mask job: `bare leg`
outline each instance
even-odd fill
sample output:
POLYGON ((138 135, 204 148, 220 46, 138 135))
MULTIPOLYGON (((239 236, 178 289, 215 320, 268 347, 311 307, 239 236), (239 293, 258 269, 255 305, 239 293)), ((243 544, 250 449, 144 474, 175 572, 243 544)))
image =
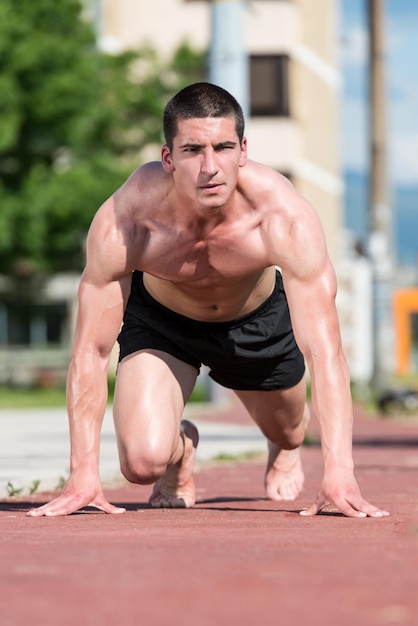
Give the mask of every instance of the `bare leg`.
MULTIPOLYGON (((267 497, 272 500, 293 500, 299 495, 303 488, 304 482, 304 475, 302 467, 300 446, 292 450, 283 449, 268 440, 268 458, 265 479, 265 487, 267 497)), ((309 411, 307 405, 302 425, 305 433, 309 418, 309 411)))
POLYGON ((268 442, 268 457, 265 478, 266 497, 273 500, 293 500, 302 492, 304 481, 300 451, 300 447, 303 441, 309 420, 309 410, 305 401, 306 393, 305 382, 303 379, 299 384, 290 389, 271 391, 235 391, 238 396, 266 437, 268 442))
POLYGON ((132 483, 147 484, 156 483, 149 501, 152 507, 189 507, 194 505, 196 496, 193 476, 193 468, 199 436, 196 426, 187 420, 181 421, 185 403, 189 397, 195 383, 197 372, 195 368, 161 351, 151 349, 139 351, 124 359, 119 365, 114 404, 114 416, 122 474, 132 483))
POLYGON ((181 434, 179 447, 174 458, 174 462, 168 465, 164 474, 155 484, 149 502, 153 508, 189 508, 195 504, 196 494, 193 472, 197 446, 199 438, 198 431, 195 425, 186 419, 181 422, 181 434), (180 454, 180 459, 175 462, 175 458, 180 454))

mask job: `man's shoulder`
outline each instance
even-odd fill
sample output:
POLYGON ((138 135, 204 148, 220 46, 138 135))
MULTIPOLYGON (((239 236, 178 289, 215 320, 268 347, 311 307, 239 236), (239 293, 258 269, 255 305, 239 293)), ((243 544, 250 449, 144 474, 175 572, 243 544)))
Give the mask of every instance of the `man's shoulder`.
POLYGON ((243 185, 256 189, 258 191, 273 192, 282 191, 286 191, 289 193, 296 193, 295 189, 287 177, 278 171, 269 166, 259 162, 258 161, 248 160, 245 166, 240 173, 240 180, 243 185))
POLYGON ((141 237, 146 230, 146 224, 149 216, 153 214, 155 207, 160 206, 170 184, 160 162, 149 162, 135 169, 120 188, 116 190, 100 208, 93 221, 90 230, 94 233, 107 233, 107 237, 110 237, 116 241, 121 234, 125 239, 128 234, 130 238, 141 237))
POLYGON ((299 204, 302 200, 302 197, 287 177, 276 170, 259 162, 249 160, 240 174, 239 182, 239 186, 243 194, 254 207, 266 215, 274 214, 283 217, 287 214, 291 214, 298 209, 299 204))
POLYGON ((151 188, 152 189, 158 189, 158 185, 163 185, 168 180, 168 176, 162 166, 161 162, 156 161, 152 161, 141 165, 135 170, 132 173, 129 177, 124 186, 127 188, 134 187, 138 190, 151 188))
POLYGON ((114 197, 118 213, 129 216, 133 209, 136 215, 139 209, 142 213, 146 214, 148 208, 151 209, 155 206, 160 204, 162 200, 166 197, 169 190, 172 185, 172 179, 164 170, 160 162, 149 162, 140 166, 133 172, 122 186, 115 192, 114 197))

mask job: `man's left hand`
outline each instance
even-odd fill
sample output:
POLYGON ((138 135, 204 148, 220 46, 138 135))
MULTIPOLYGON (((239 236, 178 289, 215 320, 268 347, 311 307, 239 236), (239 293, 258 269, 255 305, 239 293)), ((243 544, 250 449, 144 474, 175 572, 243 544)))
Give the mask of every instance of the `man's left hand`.
POLYGON ((378 518, 390 515, 387 511, 380 509, 366 501, 362 496, 358 485, 353 473, 349 470, 337 470, 325 475, 323 481, 320 491, 314 504, 310 507, 300 512, 301 516, 313 516, 319 513, 327 506, 332 505, 338 508, 338 510, 348 517, 363 518, 368 516, 378 518))

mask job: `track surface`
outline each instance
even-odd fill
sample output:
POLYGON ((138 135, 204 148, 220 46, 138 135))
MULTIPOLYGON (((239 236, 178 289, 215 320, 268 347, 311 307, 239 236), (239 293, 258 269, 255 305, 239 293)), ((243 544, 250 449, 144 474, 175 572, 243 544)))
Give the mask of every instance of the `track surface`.
MULTIPOLYGON (((302 496, 292 503, 273 503, 264 498, 263 485, 264 459, 223 463, 201 464, 197 469, 198 504, 190 510, 151 510, 146 503, 151 489, 124 484, 106 491, 110 500, 129 509, 123 516, 110 516, 90 510, 62 518, 28 518, 25 514, 28 508, 49 498, 44 493, 30 498, 0 501, 0 626, 47 625, 78 626, 254 626, 263 625, 316 626, 355 626, 418 625, 418 420, 385 420, 366 417, 358 412, 355 421, 354 451, 357 477, 366 498, 392 513, 389 518, 352 520, 330 510, 313 518, 301 518, 297 512, 314 501, 322 473, 320 448, 316 442, 302 450, 307 482, 302 496)), ((242 408, 235 406, 219 412, 210 411, 195 418, 233 423, 250 423, 242 408)))

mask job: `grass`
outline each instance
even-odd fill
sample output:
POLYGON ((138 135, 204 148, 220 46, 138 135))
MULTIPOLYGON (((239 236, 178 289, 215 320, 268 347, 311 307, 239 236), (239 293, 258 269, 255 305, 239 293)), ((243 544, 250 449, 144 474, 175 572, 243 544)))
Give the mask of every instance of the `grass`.
MULTIPOLYGON (((38 388, 20 388, 0 387, 0 409, 11 409, 61 407, 65 407, 65 389, 62 387, 38 388)), ((360 403, 366 412, 372 414, 376 414, 376 405, 374 396, 370 389, 359 388, 353 384, 352 390, 353 398, 360 403)), ((208 402, 208 396, 206 388, 202 385, 197 384, 189 401, 192 402, 208 402)), ((394 386, 409 386, 413 387, 417 385, 416 377, 412 380, 397 380, 394 386)), ((115 382, 114 377, 109 377, 109 403, 112 403, 115 382)), ((308 399, 310 396, 310 389, 308 386, 308 399)))
POLYGON ((234 454, 222 452, 213 458, 212 461, 219 462, 237 462, 250 460, 257 459, 265 455, 261 452, 257 451, 249 451, 247 452, 243 452, 238 454, 234 454))
MULTIPOLYGON (((15 409, 61 407, 65 407, 66 403, 65 391, 64 387, 37 388, 22 388, 0 387, 0 409, 15 409)), ((197 385, 189 402, 200 402, 207 401, 207 395, 205 391, 201 386, 197 385)), ((113 399, 114 387, 115 383, 114 379, 109 379, 109 404, 113 399)))
POLYGON ((41 389, 36 388, 32 389, 0 388, 0 409, 14 409, 37 408, 60 407, 65 405, 65 390, 57 388, 41 389))

